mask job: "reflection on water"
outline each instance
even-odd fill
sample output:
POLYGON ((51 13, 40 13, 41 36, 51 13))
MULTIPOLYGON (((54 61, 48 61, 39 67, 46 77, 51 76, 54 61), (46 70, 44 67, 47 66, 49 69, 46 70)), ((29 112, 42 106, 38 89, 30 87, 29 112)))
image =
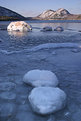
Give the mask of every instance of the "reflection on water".
POLYGON ((27 32, 23 32, 15 31, 10 31, 7 33, 11 36, 18 37, 22 37, 28 34, 27 32))
MULTIPOLYGON (((81 21, 79 20, 65 20, 67 21, 63 20, 65 21, 59 20, 54 20, 56 21, 52 20, 47 20, 49 21, 45 20, 41 20, 43 21, 35 20, 37 21, 25 21, 31 25, 33 26, 31 27, 39 28, 38 31, 41 27, 42 28, 45 26, 49 26, 53 27, 53 29, 57 27, 58 26, 62 26, 65 30, 68 29, 81 30, 81 21)), ((1 21, 0 23, 0 27, 3 25, 7 27, 9 25, 10 21, 1 21)), ((34 30, 37 31, 37 29, 34 30)))

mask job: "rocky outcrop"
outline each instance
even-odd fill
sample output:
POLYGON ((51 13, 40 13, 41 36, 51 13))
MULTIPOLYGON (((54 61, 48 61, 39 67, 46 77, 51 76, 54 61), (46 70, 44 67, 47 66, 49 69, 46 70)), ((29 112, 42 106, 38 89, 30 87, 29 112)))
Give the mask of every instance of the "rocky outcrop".
POLYGON ((48 87, 36 87, 38 88, 34 88, 31 92, 29 96, 29 101, 32 107, 33 111, 39 114, 46 115, 46 114, 50 114, 59 110, 63 108, 64 108, 64 107, 66 103, 66 96, 65 92, 58 88, 48 87))
POLYGON ((46 26, 42 29, 41 30, 42 32, 51 31, 52 31, 52 27, 48 26, 46 26))
POLYGON ((58 32, 64 31, 63 27, 58 26, 58 27, 55 28, 54 31, 60 31, 58 32))
POLYGON ((27 31, 31 31, 32 29, 32 27, 30 25, 23 21, 18 21, 16 22, 12 22, 8 25, 7 30, 10 31, 21 31, 19 32, 27 31))
POLYGON ((49 86, 56 87, 58 84, 58 80, 56 76, 53 72, 46 70, 32 70, 28 72, 24 75, 23 81, 26 83, 36 87, 42 86, 46 86, 44 87, 49 86))

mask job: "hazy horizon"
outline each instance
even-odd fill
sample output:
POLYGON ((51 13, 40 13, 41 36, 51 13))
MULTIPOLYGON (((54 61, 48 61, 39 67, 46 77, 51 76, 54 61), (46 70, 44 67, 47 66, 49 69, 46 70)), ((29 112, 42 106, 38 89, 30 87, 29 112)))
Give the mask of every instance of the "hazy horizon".
POLYGON ((0 6, 5 7, 18 13, 26 17, 33 17, 38 15, 44 11, 50 9, 55 10, 55 11, 60 8, 62 8, 67 9, 70 13, 75 14, 81 14, 81 0, 67 0, 69 1, 65 0, 60 0, 62 1, 56 0, 45 0, 42 2, 41 2, 42 0, 28 0, 30 1, 24 0, 19 1, 21 0, 13 0, 15 1, 8 0, 2 1, 4 0, 0 0, 0 6))

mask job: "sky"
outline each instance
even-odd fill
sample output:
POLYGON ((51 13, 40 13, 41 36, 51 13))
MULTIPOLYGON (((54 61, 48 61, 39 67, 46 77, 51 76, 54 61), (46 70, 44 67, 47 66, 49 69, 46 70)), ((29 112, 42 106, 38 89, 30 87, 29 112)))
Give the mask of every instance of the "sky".
POLYGON ((19 13, 20 14, 26 17, 30 17, 34 16, 33 17, 38 15, 44 11, 49 9, 56 10, 60 8, 64 8, 67 9, 70 13, 77 14, 81 14, 81 0, 0 0, 0 6, 2 6, 12 10, 19 13))

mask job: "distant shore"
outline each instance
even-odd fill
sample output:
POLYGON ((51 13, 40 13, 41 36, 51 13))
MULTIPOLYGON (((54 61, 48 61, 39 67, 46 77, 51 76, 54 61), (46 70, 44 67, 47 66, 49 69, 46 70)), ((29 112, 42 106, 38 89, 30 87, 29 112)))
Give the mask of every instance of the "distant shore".
POLYGON ((77 20, 81 20, 81 19, 39 19, 31 18, 33 19, 26 18, 22 19, 10 17, 0 17, 0 21, 27 21, 25 20, 32 21, 49 21, 49 20, 53 21, 51 20, 60 21, 58 20, 63 21, 71 21, 74 20, 72 21, 77 20))

